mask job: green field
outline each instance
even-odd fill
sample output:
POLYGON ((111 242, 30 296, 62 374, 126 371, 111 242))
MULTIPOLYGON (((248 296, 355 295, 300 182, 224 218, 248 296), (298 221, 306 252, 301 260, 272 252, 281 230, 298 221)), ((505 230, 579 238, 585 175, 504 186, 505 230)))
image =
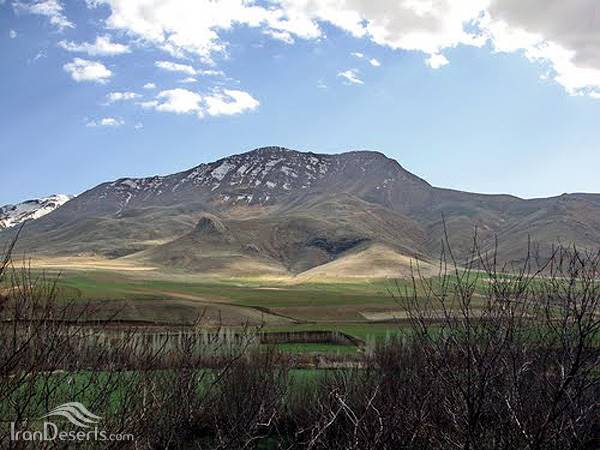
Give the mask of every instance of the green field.
MULTIPOLYGON (((121 274, 113 272, 96 271, 61 273, 57 280, 61 299, 83 304, 91 303, 99 315, 105 318, 116 314, 120 320, 145 321, 160 324, 188 324, 201 315, 207 324, 216 325, 216 316, 227 326, 239 326, 246 323, 253 326, 263 326, 265 330, 286 331, 338 330, 362 339, 368 336, 383 336, 397 330, 398 325, 389 320, 380 323, 366 318, 365 314, 376 313, 385 314, 390 311, 401 310, 401 305, 389 292, 399 293, 394 282, 382 280, 348 283, 328 283, 294 284, 278 281, 268 281, 249 279, 199 280, 142 278, 138 275, 121 274)), ((48 274, 49 279, 56 275, 48 274)))
MULTIPOLYGON (((66 270, 62 272, 45 272, 45 280, 56 280, 60 299, 82 308, 90 308, 89 319, 113 319, 138 323, 143 326, 169 326, 188 325, 197 320, 206 327, 236 327, 247 326, 260 328, 266 332, 282 332, 339 331, 363 341, 385 338, 398 333, 406 324, 406 313, 401 294, 413 292, 410 280, 369 280, 349 282, 295 283, 291 280, 241 278, 221 279, 205 279, 182 274, 133 273, 102 270, 66 270)), ((282 349, 291 353, 304 352, 343 353, 356 351, 356 347, 343 348, 335 345, 307 343, 303 344, 287 344, 282 349)))
POLYGON ((305 353, 348 354, 356 354, 359 350, 356 346, 348 345, 327 344, 327 343, 288 343, 284 344, 278 344, 274 347, 281 351, 294 354, 297 353, 305 353))

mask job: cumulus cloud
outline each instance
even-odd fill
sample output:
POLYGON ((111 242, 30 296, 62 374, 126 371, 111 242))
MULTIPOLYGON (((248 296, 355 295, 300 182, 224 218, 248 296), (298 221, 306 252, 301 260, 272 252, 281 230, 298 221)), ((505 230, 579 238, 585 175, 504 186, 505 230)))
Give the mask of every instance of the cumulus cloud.
POLYGON ((123 101, 133 100, 141 97, 141 95, 133 92, 112 92, 107 95, 107 102, 109 103, 113 103, 123 101))
POLYGON ((186 114, 195 113, 202 118, 202 96, 195 92, 178 88, 169 90, 162 91, 157 95, 156 100, 141 103, 141 107, 156 109, 154 110, 165 112, 171 112, 179 114, 186 114))
POLYGON ((445 50, 462 45, 480 47, 488 43, 498 52, 522 52, 529 60, 546 64, 550 67, 554 80, 563 86, 570 94, 583 94, 595 91, 600 87, 600 17, 597 0, 440 0, 434 1, 398 0, 324 0, 316 5, 302 0, 286 0, 280 3, 289 9, 295 5, 296 12, 318 22, 329 22, 357 36, 363 35, 377 44, 395 49, 421 52, 426 55, 425 63, 435 70, 449 63, 445 50), (341 17, 354 17, 361 19, 341 21, 341 17))
POLYGON ((375 67, 380 67, 381 65, 380 61, 379 60, 375 58, 371 58, 369 61, 370 64, 375 67))
POLYGON ((226 89, 215 91, 207 95, 202 95, 196 92, 180 88, 162 91, 157 95, 155 100, 148 101, 139 103, 142 107, 163 112, 170 112, 178 114, 194 114, 201 118, 207 115, 213 116, 232 115, 237 114, 256 109, 260 105, 259 101, 246 92, 239 90, 234 90, 226 89))
POLYGON ((86 53, 91 56, 110 56, 130 53, 130 48, 126 45, 112 42, 110 36, 105 35, 103 36, 98 36, 93 43, 86 42, 77 44, 73 42, 68 42, 64 40, 59 42, 58 45, 62 48, 70 52, 77 52, 86 53))
POLYGON ((497 52, 521 52, 533 62, 541 63, 551 69, 551 77, 572 94, 589 94, 600 89, 600 17, 597 0, 321 0, 274 0, 263 3, 241 0, 125 0, 90 0, 95 5, 102 4, 109 5, 110 13, 106 22, 109 28, 123 30, 131 36, 151 43, 177 57, 193 57, 207 63, 214 62, 215 55, 226 53, 227 44, 223 35, 236 26, 256 27, 264 34, 291 44, 297 39, 325 39, 324 25, 336 27, 352 35, 395 50, 421 52, 428 67, 438 69, 450 63, 448 50, 460 46, 482 47, 488 43, 497 52))
POLYGON ((485 42, 484 36, 466 30, 466 25, 476 20, 490 0, 439 0, 432 2, 413 0, 383 0, 375 2, 368 0, 321 0, 317 2, 302 0, 281 0, 270 3, 268 7, 242 0, 215 1, 211 0, 164 0, 158 3, 151 0, 96 0, 110 6, 111 13, 107 20, 108 27, 122 30, 155 44, 175 56, 195 55, 205 62, 211 62, 214 54, 225 51, 226 45, 220 34, 236 25, 261 27, 263 33, 288 43, 293 43, 296 38, 315 39, 324 37, 321 24, 327 23, 346 31, 356 37, 367 37, 376 43, 396 49, 421 51, 430 56, 439 55, 442 50, 462 44, 481 45, 485 42))
POLYGON ((112 75, 112 73, 108 68, 98 61, 94 61, 78 58, 74 58, 73 61, 64 65, 63 69, 70 74, 73 79, 78 82, 87 81, 91 81, 105 84, 112 75))
POLYGON ((150 82, 143 85, 143 88, 149 90, 156 89, 157 85, 154 83, 150 82))
POLYGON ((400 1, 396 0, 325 0, 318 2, 307 2, 300 0, 283 0, 282 6, 318 23, 328 22, 358 37, 365 37, 377 44, 399 50, 419 51, 429 56, 440 54, 442 50, 463 44, 470 45, 483 45, 485 41, 479 32, 467 31, 467 25, 477 19, 488 0, 443 0, 429 1, 407 0, 400 1))
POLYGON ((225 89, 221 92, 214 93, 204 99, 207 106, 206 111, 210 116, 233 115, 254 110, 259 107, 260 102, 253 97, 249 93, 239 90, 235 90, 225 89))
POLYGON ((11 39, 15 39, 17 37, 17 33, 16 31, 11 29, 9 32, 9 38, 11 39))
POLYGON ((540 62, 547 62, 552 69, 554 79, 573 95, 595 92, 600 86, 600 12, 598 2, 594 0, 530 0, 526 2, 511 0, 491 0, 489 8, 481 22, 496 50, 502 52, 522 51, 529 60, 540 62))
POLYGON ((55 26, 61 31, 67 28, 74 28, 74 24, 68 20, 64 13, 64 9, 61 3, 57 0, 36 0, 28 1, 18 0, 13 3, 14 10, 18 13, 23 13, 40 15, 48 18, 51 24, 55 26))
POLYGON ((198 81, 196 78, 192 77, 189 77, 179 80, 180 83, 187 84, 194 83, 198 81))
POLYGON ((366 56, 363 53, 359 52, 352 52, 351 55, 357 58, 362 59, 366 56))
POLYGON ((296 37, 309 39, 322 36, 318 25, 299 8, 295 16, 292 10, 297 7, 290 4, 290 10, 286 7, 274 5, 268 7, 244 0, 228 0, 224 1, 204 0, 165 0, 158 2, 151 0, 95 0, 96 4, 105 4, 110 7, 111 13, 106 22, 109 28, 122 30, 156 45, 174 56, 194 55, 204 62, 212 63, 214 54, 223 53, 227 46, 218 33, 232 29, 236 25, 243 25, 251 27, 262 27, 262 31, 274 38, 290 43, 296 37))
POLYGON ((110 117, 106 117, 98 120, 91 120, 86 123, 86 127, 96 128, 97 127, 120 127, 126 123, 121 119, 110 117))
POLYGON ((338 73, 338 77, 339 77, 343 78, 346 82, 348 84, 356 84, 361 85, 365 83, 360 79, 359 75, 359 71, 356 69, 348 69, 348 70, 338 73))

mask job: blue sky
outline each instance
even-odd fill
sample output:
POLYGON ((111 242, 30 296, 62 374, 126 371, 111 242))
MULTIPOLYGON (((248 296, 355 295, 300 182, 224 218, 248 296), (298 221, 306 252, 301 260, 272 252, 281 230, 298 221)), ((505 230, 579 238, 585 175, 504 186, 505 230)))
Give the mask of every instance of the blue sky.
POLYGON ((0 205, 55 193, 79 193, 99 183, 121 177, 166 174, 264 145, 281 145, 301 150, 332 153, 356 149, 379 150, 436 186, 488 193, 509 193, 525 197, 558 195, 564 192, 600 192, 600 132, 600 67, 589 30, 577 26, 591 10, 568 10, 571 28, 564 30, 554 26, 566 11, 554 10, 543 24, 530 12, 515 8, 513 1, 482 0, 479 13, 471 7, 437 10, 427 1, 412 0, 397 11, 386 9, 386 20, 369 2, 337 0, 316 1, 319 6, 306 10, 302 1, 264 2, 225 1, 211 4, 166 0, 159 14, 144 8, 150 0, 26 1, 0 1, 0 149, 3 171, 0 181, 0 205), (578 32, 592 41, 585 45, 571 37, 578 32))

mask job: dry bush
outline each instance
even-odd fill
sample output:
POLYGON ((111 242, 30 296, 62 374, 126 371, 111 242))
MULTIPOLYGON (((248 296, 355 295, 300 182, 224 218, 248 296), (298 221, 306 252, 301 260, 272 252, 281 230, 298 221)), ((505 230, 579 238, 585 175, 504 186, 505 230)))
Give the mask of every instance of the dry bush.
POLYGON ((394 293, 406 308, 411 322, 408 327, 400 328, 398 337, 385 344, 381 343, 364 363, 365 369, 341 372, 325 379, 297 400, 288 413, 286 424, 297 448, 357 449, 438 448, 476 449, 586 449, 597 448, 600 435, 600 370, 600 254, 579 251, 575 248, 556 248, 549 260, 535 265, 529 257, 519 271, 500 270, 495 255, 480 252, 475 238, 472 255, 466 263, 458 264, 447 245, 441 257, 439 278, 423 278, 415 271, 412 288, 394 293))
MULTIPOLYGON (((600 381, 600 254, 556 247, 550 259, 539 265, 529 257, 519 270, 498 267, 495 253, 481 253, 475 238, 471 257, 465 262, 457 262, 447 244, 441 256, 439 277, 423 278, 415 269, 411 289, 394 293, 407 310, 410 326, 400 328, 397 336, 365 355, 359 368, 334 370, 301 384, 289 374, 291 359, 272 349, 256 347, 252 329, 239 333, 205 333, 199 323, 195 330, 159 336, 132 329, 115 333, 104 328, 83 326, 80 320, 95 312, 81 306, 57 300, 55 284, 24 269, 11 271, 8 257, 0 266, 0 281, 9 283, 0 302, 0 413, 23 429, 31 428, 33 418, 66 401, 80 401, 103 418, 103 426, 115 433, 133 433, 137 440, 128 447, 137 449, 196 448, 298 448, 321 449, 588 449, 598 448, 600 381)), ((7 427, 0 426, 0 442, 7 443, 7 427)), ((89 448, 103 448, 107 445, 88 443, 89 448)))

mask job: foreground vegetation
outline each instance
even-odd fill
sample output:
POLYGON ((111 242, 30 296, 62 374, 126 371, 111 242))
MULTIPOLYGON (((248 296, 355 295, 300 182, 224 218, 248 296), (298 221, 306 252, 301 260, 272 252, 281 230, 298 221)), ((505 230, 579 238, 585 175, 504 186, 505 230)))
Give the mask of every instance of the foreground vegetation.
MULTIPOLYGON (((508 278, 496 267, 493 256, 480 255, 475 249, 468 263, 459 265, 449 251, 442 256, 440 277, 434 280, 414 277, 407 289, 400 285, 389 297, 404 308, 406 318, 395 334, 363 346, 360 353, 338 348, 324 357, 328 370, 296 370, 301 346, 319 347, 325 344, 260 344, 261 327, 226 329, 204 328, 202 315, 191 328, 165 333, 123 326, 118 331, 88 322, 97 313, 95 303, 57 301, 57 285, 23 271, 10 271, 8 257, 0 266, 0 276, 9 282, 0 299, 0 412, 5 421, 0 424, 0 441, 3 447, 40 448, 39 443, 10 440, 14 431, 35 430, 43 426, 42 416, 60 404, 77 401, 102 420, 97 424, 112 433, 130 433, 136 439, 128 444, 92 440, 76 443, 81 448, 223 448, 399 449, 406 448, 597 449, 600 425, 597 409, 600 397, 599 345, 600 313, 600 255, 562 249, 534 270, 529 262, 508 278)), ((53 417, 62 430, 77 429, 76 425, 53 417)), ((315 324, 295 324, 309 329, 315 324)))

